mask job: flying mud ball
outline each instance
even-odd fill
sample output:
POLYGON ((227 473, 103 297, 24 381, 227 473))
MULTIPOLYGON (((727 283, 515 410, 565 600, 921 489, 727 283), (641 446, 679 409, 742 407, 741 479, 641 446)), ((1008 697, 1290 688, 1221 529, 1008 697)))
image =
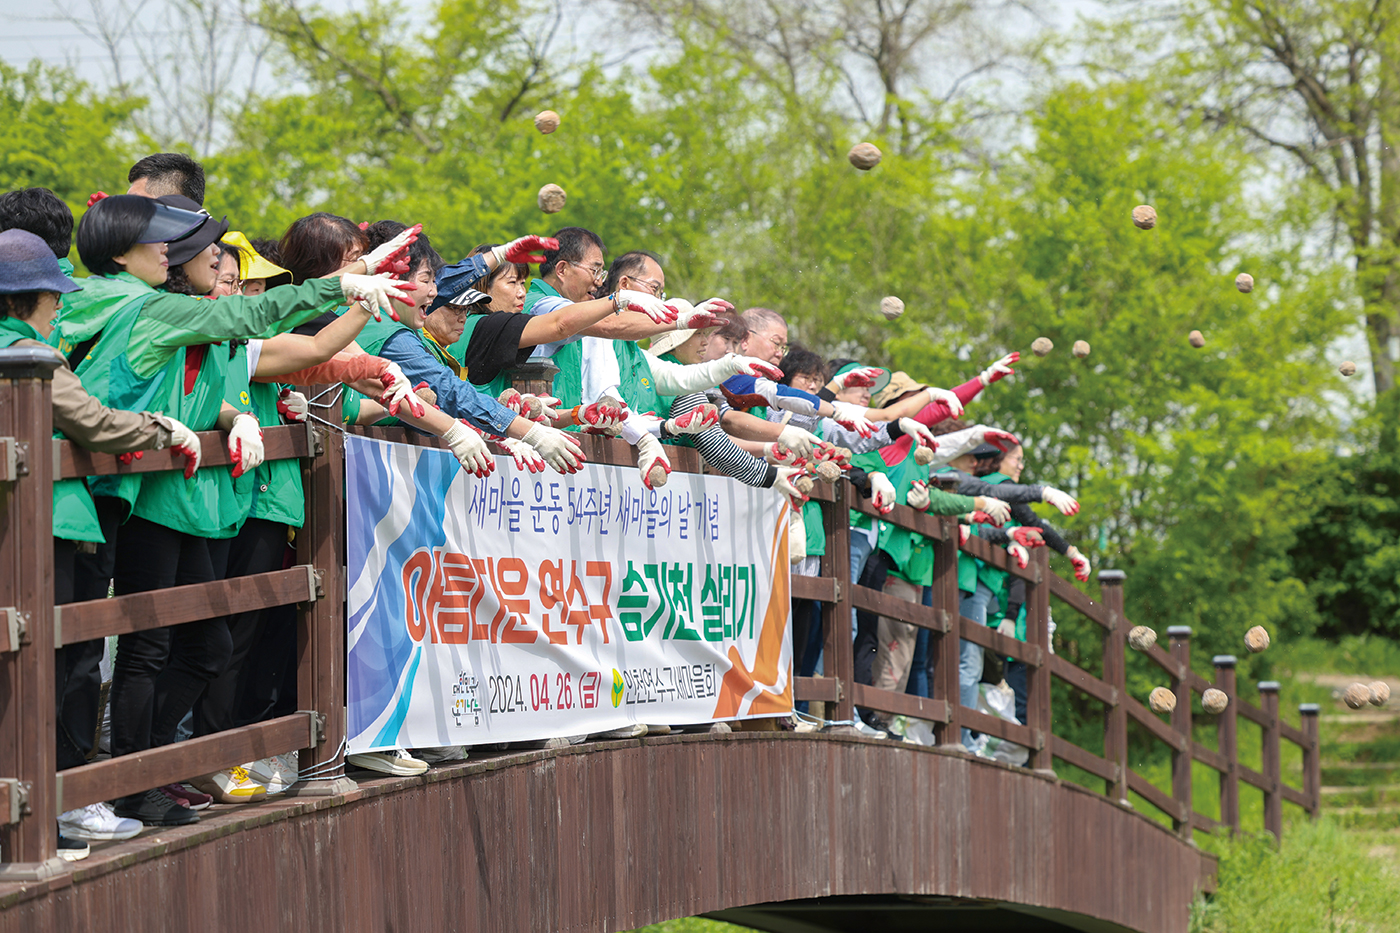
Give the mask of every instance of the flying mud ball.
POLYGON ((1077 358, 1084 358, 1090 355, 1091 349, 1088 342, 1083 340, 1076 340, 1072 347, 1072 353, 1077 358))
POLYGON ((1391 691, 1388 683, 1381 681, 1377 681, 1368 685, 1369 697, 1369 702, 1373 705, 1379 707, 1384 706, 1387 702, 1390 696, 1391 691))
POLYGON ((1198 349, 1204 347, 1205 343, 1205 339, 1201 331, 1197 330, 1192 330, 1188 336, 1188 340, 1191 346, 1198 349))
POLYGON ((565 191, 560 186, 551 183, 543 186, 538 192, 538 205, 541 211, 548 214, 556 213, 563 209, 567 197, 565 191))
POLYGON ((656 489, 666 485, 669 475, 665 468, 659 463, 652 465, 647 476, 649 485, 652 489, 656 489))
POLYGON ((1353 709, 1360 709, 1370 702, 1371 692, 1368 686, 1360 683, 1354 683, 1347 687, 1342 697, 1347 706, 1353 709))
POLYGON ((1224 711, 1228 705, 1229 699, 1226 693, 1216 688, 1208 688, 1203 692, 1201 700, 1203 709, 1210 714, 1218 714, 1224 711))
POLYGON ((1160 714, 1173 712, 1177 702, 1175 694, 1170 689, 1163 687, 1155 687, 1149 695, 1149 705, 1153 711, 1160 714))
POLYGON ((836 463, 829 461, 824 461, 817 464, 815 469, 817 478, 826 483, 833 484, 841 478, 842 472, 840 468, 836 463))
POLYGON ((1147 205, 1139 205, 1132 210, 1132 218, 1134 223, 1138 228, 1146 230, 1151 229, 1155 226, 1157 219, 1157 214, 1154 207, 1147 205))
POLYGON ((1254 281, 1252 276, 1247 273, 1240 273, 1235 280, 1236 288, 1242 293, 1250 293, 1254 286, 1254 281))
POLYGON ((1045 357, 1053 350, 1054 346, 1053 341, 1046 337, 1038 337, 1032 343, 1031 348, 1033 353, 1039 357, 1045 357))
POLYGON ((561 120, 560 115, 551 110, 546 110, 539 113, 534 119, 534 125, 539 132, 546 135, 553 133, 559 127, 561 120))
POLYGON ((1133 627, 1128 634, 1129 646, 1138 651, 1147 651, 1157 642, 1157 635, 1154 630, 1146 626, 1139 625, 1133 627))
POLYGON ((1254 626, 1247 631, 1244 637, 1245 645, 1250 652, 1257 653, 1264 651, 1270 646, 1270 637, 1266 629, 1261 626, 1254 626))
POLYGON ((880 312, 886 320, 892 321, 898 319, 904 312, 905 307, 904 303, 900 298, 893 296, 887 296, 881 299, 880 306, 880 312))
POLYGON ((1357 365, 1351 361, 1343 361, 1337 370, 1345 377, 1353 376, 1357 371, 1357 365))
POLYGON ((863 142, 852 147, 848 154, 848 159, 853 166, 862 171, 868 171, 878 165, 882 158, 882 153, 877 147, 868 142, 863 142))
POLYGON ((914 453, 914 459, 916 463, 921 466, 927 466, 931 464, 935 458, 934 451, 929 447, 920 445, 915 448, 914 453))

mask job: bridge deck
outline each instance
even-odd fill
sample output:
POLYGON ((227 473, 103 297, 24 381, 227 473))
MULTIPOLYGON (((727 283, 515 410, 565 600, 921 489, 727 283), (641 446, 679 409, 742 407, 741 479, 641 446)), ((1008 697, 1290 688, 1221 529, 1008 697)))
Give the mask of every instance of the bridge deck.
MULTIPOLYGON (((864 911, 885 896, 881 909, 946 908, 951 929, 980 929, 1001 905, 1017 905, 1018 929, 1132 930, 1169 933, 1185 930, 1192 893, 1212 881, 1214 862, 1174 833, 1103 796, 1044 775, 947 751, 827 734, 769 733, 660 737, 482 757, 413 778, 368 778, 349 794, 279 798, 254 806, 218 808, 195 826, 148 833, 128 842, 95 846, 92 857, 45 881, 0 886, 0 932, 73 929, 151 931, 220 928, 324 930, 621 930, 680 916, 764 905, 728 916, 772 929, 843 929, 812 924, 824 899, 865 894, 864 911)), ((835 922, 840 908, 839 900, 819 914, 835 922)))

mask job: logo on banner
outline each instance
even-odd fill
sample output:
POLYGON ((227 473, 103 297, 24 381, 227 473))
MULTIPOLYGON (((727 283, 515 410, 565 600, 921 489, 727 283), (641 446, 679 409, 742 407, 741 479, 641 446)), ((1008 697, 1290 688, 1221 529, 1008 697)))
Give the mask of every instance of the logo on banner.
POLYGON ((624 687, 624 681, 621 672, 614 668, 611 698, 612 704, 614 708, 619 707, 623 699, 624 687))

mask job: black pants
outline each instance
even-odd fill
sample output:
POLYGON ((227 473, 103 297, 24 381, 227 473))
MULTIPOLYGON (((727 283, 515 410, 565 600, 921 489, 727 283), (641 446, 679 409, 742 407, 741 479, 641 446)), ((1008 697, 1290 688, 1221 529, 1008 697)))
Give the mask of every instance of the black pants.
MULTIPOLYGON (((872 672, 878 648, 878 615, 866 610, 856 609, 857 631, 853 649, 854 657, 854 682, 868 685, 873 683, 872 672)), ((887 553, 877 547, 868 559, 858 584, 881 592, 894 562, 887 553)))
MULTIPOLYGON (((265 666, 281 668, 286 665, 283 657, 262 657, 253 650, 260 642, 267 624, 285 625, 286 613, 274 616, 276 609, 235 614, 226 618, 231 648, 229 661, 222 672, 209 683, 195 708, 194 735, 207 735, 241 725, 238 720, 239 696, 243 685, 251 679, 257 688, 265 689, 274 679, 254 675, 266 673, 257 669, 265 666)), ((282 569, 287 549, 287 525, 250 517, 232 541, 228 555, 226 579, 282 569)), ((295 616, 291 618, 293 653, 295 649, 295 616)), ((257 703, 256 698, 250 698, 249 703, 257 703)))
MULTIPOLYGON (((170 743, 182 718, 189 712, 207 684, 222 672, 232 654, 227 619, 220 618, 120 635, 111 692, 112 754, 119 756, 170 743)), ((218 580, 224 576, 230 542, 185 534, 134 516, 118 532, 115 571, 115 593, 121 595, 218 580)))
POLYGON ((1016 716, 1020 723, 1027 724, 1027 714, 1028 702, 1027 691, 1028 687, 1027 674, 1027 668, 1024 662, 1016 660, 1008 659, 1005 663, 1005 680, 1015 695, 1016 716))

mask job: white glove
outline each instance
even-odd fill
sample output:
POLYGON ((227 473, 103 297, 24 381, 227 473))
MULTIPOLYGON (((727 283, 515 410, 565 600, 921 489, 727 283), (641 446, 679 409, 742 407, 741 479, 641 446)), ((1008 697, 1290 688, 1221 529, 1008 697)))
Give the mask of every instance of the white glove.
POLYGON ((719 424, 719 413, 716 406, 709 404, 702 404, 677 417, 668 419, 663 422, 663 429, 670 436, 674 437, 678 436, 699 434, 719 424))
POLYGON ((712 297, 696 305, 693 309, 697 312, 703 312, 718 315, 734 311, 734 305, 726 300, 716 297, 712 297))
POLYGON ((410 413, 415 417, 423 417, 427 410, 398 364, 392 361, 386 361, 386 366, 379 377, 385 388, 378 400, 388 410, 389 414, 397 416, 402 406, 407 405, 410 413))
POLYGON ((917 479, 912 484, 905 503, 921 512, 928 510, 931 504, 931 499, 927 483, 917 479))
POLYGON ((595 402, 579 408, 577 412, 577 418, 581 427, 591 433, 607 433, 615 436, 617 428, 626 421, 629 412, 625 403, 605 394, 595 402))
POLYGON ((638 455, 638 467, 644 486, 649 490, 664 486, 669 478, 672 468, 660 442, 650 434, 643 434, 636 444, 638 455), (665 472, 658 478, 652 478, 652 472, 657 467, 665 472))
POLYGON ((574 473, 579 471, 586 459, 581 448, 566 432, 541 424, 534 424, 522 439, 524 443, 534 448, 550 467, 558 473, 574 473))
POLYGON ((624 289, 616 292, 616 299, 621 308, 644 313, 654 322, 660 324, 671 324, 677 319, 678 312, 664 304, 659 298, 646 292, 624 289))
POLYGON ((1029 554, 1026 548, 1019 544, 1014 543, 1007 546, 1007 551, 1009 555, 1015 559, 1017 566, 1021 569, 1027 568, 1029 563, 1029 554))
POLYGON ((882 374, 883 370, 876 367, 864 367, 852 370, 837 377, 833 380, 838 390, 856 387, 866 387, 873 386, 877 378, 882 374))
POLYGON ((960 417, 964 409, 963 404, 956 394, 949 390, 929 386, 927 390, 931 404, 943 403, 950 413, 951 417, 955 418, 960 417))
POLYGON ((938 439, 928 427, 912 418, 898 418, 897 426, 905 434, 912 437, 917 445, 928 447, 936 453, 939 446, 938 439))
POLYGON ((1070 546, 1064 554, 1071 560, 1074 568, 1074 575, 1076 579, 1082 582, 1088 580, 1090 576, 1090 563, 1087 557, 1082 554, 1077 547, 1070 546))
POLYGON ((543 458, 530 446, 522 441, 507 437, 500 441, 499 445, 509 456, 513 457, 517 468, 524 470, 531 474, 543 472, 547 466, 543 458))
POLYGON ((186 479, 191 478, 199 467, 202 459, 202 446, 198 436, 180 421, 163 416, 157 416, 157 420, 164 424, 171 436, 170 449, 173 454, 182 454, 187 458, 184 473, 186 479))
POLYGON ((680 364, 654 357, 648 359, 655 388, 659 394, 671 396, 705 391, 719 385, 734 375, 753 375, 763 379, 778 379, 782 377, 782 371, 762 360, 730 354, 719 359, 697 364, 680 364))
POLYGON ((422 229, 422 224, 415 224, 361 257, 366 266, 368 274, 372 276, 384 271, 389 271, 385 267, 387 262, 394 253, 404 250, 417 239, 422 229))
POLYGON ((891 483, 884 473, 874 472, 869 474, 872 493, 871 499, 874 507, 881 515, 891 512, 897 503, 896 491, 891 483))
POLYGON ((1015 374, 1012 364, 1019 362, 1020 356, 1019 352, 1014 352, 997 360, 979 374, 978 378, 982 385, 986 387, 1006 376, 1015 374))
POLYGON ((875 426, 867 418, 868 409, 862 406, 851 403, 833 400, 832 405, 835 411, 832 419, 848 430, 856 432, 863 438, 869 438, 875 431, 875 426))
POLYGON ((974 499, 975 507, 987 515, 995 526, 1000 526, 1010 519, 1010 508, 1007 502, 993 497, 979 496, 974 499))
POLYGON ((361 302, 366 309, 376 321, 382 321, 380 311, 387 312, 391 319, 399 321, 398 315, 391 305, 390 299, 395 298, 407 303, 412 303, 408 293, 416 289, 415 285, 394 279, 391 275, 367 275, 347 274, 340 277, 340 282, 343 295, 348 302, 361 302))
POLYGON ((793 485, 793 480, 802 474, 802 470, 798 468, 779 466, 777 470, 777 475, 772 488, 787 496, 794 510, 799 510, 802 504, 809 498, 793 485))
POLYGON ((676 330, 698 329, 721 326, 727 323, 727 319, 719 316, 720 314, 733 311, 733 305, 728 302, 718 298, 712 298, 688 311, 679 311, 676 320, 676 330))
POLYGON ((485 477, 492 473, 495 465, 484 439, 472 425, 456 420, 441 436, 458 460, 464 470, 478 477, 485 477))
POLYGON ((781 430, 776 442, 777 446, 784 448, 801 458, 808 458, 812 456, 816 444, 820 443, 820 438, 810 432, 792 425, 786 425, 781 430))
POLYGON ((1043 492, 1043 501, 1058 509, 1063 515, 1070 516, 1077 514, 1080 508, 1079 503, 1072 497, 1062 491, 1050 486, 1045 486, 1043 492))
POLYGON ((288 388, 283 388, 279 394, 277 405, 277 410, 282 417, 291 422, 302 423, 306 422, 309 409, 309 403, 307 398, 304 394, 288 388))
POLYGON ((1057 627, 1052 615, 1047 621, 1047 633, 1048 649, 1050 654, 1055 655, 1054 640, 1054 636, 1057 627))
POLYGON ((560 418, 560 413, 556 407, 563 403, 559 398, 550 396, 538 396, 527 393, 522 396, 522 415, 530 420, 551 425, 560 418))
POLYGON ((786 466, 790 467, 803 459, 796 453, 780 444, 775 442, 763 444, 763 458, 767 463, 782 467, 786 466))
POLYGON ((971 530, 968 524, 958 524, 959 546, 966 545, 971 535, 971 530))
POLYGON ((1007 617, 1003 619, 996 628, 997 632, 1002 635, 1009 638, 1015 638, 1016 624, 1015 619, 1007 617))
POLYGON ((233 463, 232 476, 236 478, 260 465, 264 459, 264 447, 261 428, 255 416, 249 413, 239 413, 234 419, 228 435, 228 453, 233 463))

